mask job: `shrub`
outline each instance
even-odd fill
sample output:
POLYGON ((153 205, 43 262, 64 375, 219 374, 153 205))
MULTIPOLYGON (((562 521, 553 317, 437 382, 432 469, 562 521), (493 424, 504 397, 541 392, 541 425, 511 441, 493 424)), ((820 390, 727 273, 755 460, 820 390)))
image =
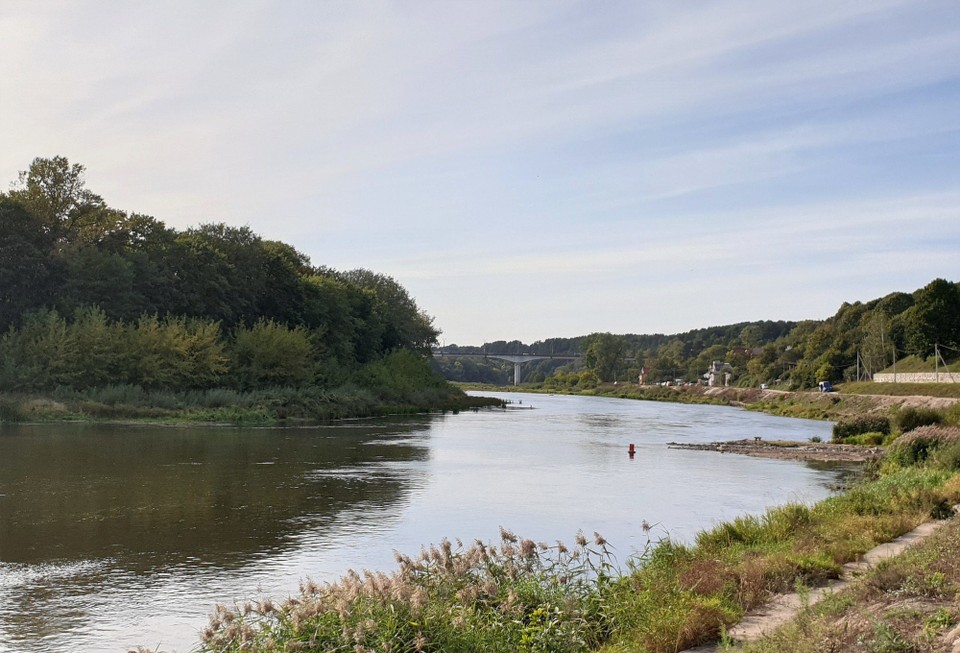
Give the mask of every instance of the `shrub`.
MULTIPOLYGON (((919 427, 900 437, 891 447, 889 455, 890 460, 903 466, 912 465, 924 462, 936 451, 942 449, 952 449, 960 445, 960 428, 956 427, 930 426, 919 427)), ((949 456, 945 450, 944 455, 949 456)))
POLYGON ((844 443, 848 444, 870 446, 882 445, 888 436, 878 432, 868 432, 849 437, 844 440, 844 443))
POLYGON ((250 328, 240 327, 236 333, 233 346, 233 372, 241 387, 245 389, 279 386, 300 386, 306 384, 311 377, 314 357, 309 333, 302 327, 291 328, 286 325, 269 320, 261 319, 250 328))
POLYGON ((960 426, 960 401, 952 405, 948 408, 944 410, 944 425, 953 426, 960 426))
POLYGON ((936 451, 934 457, 934 463, 939 467, 949 470, 960 470, 960 442, 944 446, 936 451))
POLYGON ((14 399, 6 398, 0 398, 0 422, 17 422, 24 421, 25 415, 20 402, 14 399))
POLYGON ((889 418, 879 415, 863 415, 854 418, 840 421, 835 424, 832 431, 833 441, 840 443, 846 442, 848 438, 867 433, 879 433, 887 436, 891 430, 889 418))
POLYGON ((941 425, 944 421, 944 415, 941 411, 931 408, 921 408, 907 407, 899 411, 896 416, 897 426, 902 433, 906 433, 922 426, 935 425, 941 425))

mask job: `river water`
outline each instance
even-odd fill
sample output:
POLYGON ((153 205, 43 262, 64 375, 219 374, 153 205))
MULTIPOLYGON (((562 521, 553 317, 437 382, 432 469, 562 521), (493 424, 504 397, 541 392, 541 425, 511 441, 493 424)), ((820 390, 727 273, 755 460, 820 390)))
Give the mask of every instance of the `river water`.
POLYGON ((281 599, 295 592, 302 579, 332 580, 350 568, 393 570, 393 550, 411 554, 444 538, 497 540, 500 526, 537 541, 572 541, 578 530, 601 533, 614 545, 621 560, 644 547, 649 537, 689 541, 697 531, 722 520, 793 500, 812 501, 825 497, 853 469, 849 466, 778 461, 707 452, 668 449, 667 441, 700 442, 754 437, 794 439, 829 438, 830 423, 782 418, 726 407, 683 405, 589 397, 510 394, 512 408, 449 415, 350 422, 326 427, 265 429, 99 425, 0 425, 0 653, 122 652, 138 645, 183 653, 192 649, 214 604, 264 596, 281 599), (636 457, 627 456, 628 444, 636 444, 636 457), (654 527, 648 536, 641 527, 644 521, 654 527))

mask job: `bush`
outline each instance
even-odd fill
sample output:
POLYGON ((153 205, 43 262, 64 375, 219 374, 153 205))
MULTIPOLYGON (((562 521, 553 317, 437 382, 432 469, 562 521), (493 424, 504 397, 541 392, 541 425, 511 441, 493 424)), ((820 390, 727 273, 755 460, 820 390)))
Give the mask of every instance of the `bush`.
POLYGON ((946 427, 930 425, 917 428, 897 439, 890 449, 889 459, 900 465, 907 466, 925 462, 937 451, 943 449, 943 463, 952 465, 950 450, 960 446, 960 428, 954 427, 946 427))
POLYGON ((19 422, 24 421, 25 415, 20 402, 14 399, 6 398, 0 398, 0 423, 5 422, 19 422))
POLYGON ((953 471, 960 470, 960 443, 947 444, 936 451, 933 457, 933 461, 936 466, 944 469, 953 471))
POLYGON ((879 433, 883 435, 889 435, 891 427, 889 418, 879 415, 864 415, 846 420, 842 420, 835 424, 832 430, 833 441, 839 443, 845 443, 850 438, 859 435, 869 433, 879 433))
POLYGON ((896 414, 896 419, 898 427, 903 434, 922 426, 935 425, 943 424, 944 420, 944 415, 941 411, 931 408, 918 408, 908 407, 901 410, 896 414))
POLYGON ((882 445, 888 436, 878 432, 868 432, 849 437, 844 440, 845 444, 861 445, 866 446, 875 446, 882 445))

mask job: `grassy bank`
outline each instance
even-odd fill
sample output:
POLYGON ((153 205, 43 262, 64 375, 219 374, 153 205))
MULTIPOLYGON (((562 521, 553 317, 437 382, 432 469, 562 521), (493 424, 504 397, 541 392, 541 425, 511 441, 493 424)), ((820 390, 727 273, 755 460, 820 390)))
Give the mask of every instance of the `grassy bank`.
POLYGON ((842 651, 854 653, 903 653, 950 650, 960 614, 957 607, 957 597, 960 592, 960 520, 954 519, 931 538, 894 559, 880 565, 860 579, 854 586, 802 611, 794 620, 763 640, 735 649, 744 653, 813 653, 823 651, 842 651))
POLYGON ((249 651, 335 651, 558 652, 651 653, 670 652, 715 639, 746 612, 760 605, 770 594, 803 585, 815 585, 838 576, 842 564, 932 518, 947 516, 947 506, 960 500, 960 478, 955 471, 928 464, 903 468, 890 464, 877 476, 814 506, 789 504, 758 517, 744 516, 698 534, 695 543, 654 542, 629 560, 617 560, 610 545, 601 536, 579 537, 569 546, 534 542, 504 532, 498 545, 479 543, 466 546, 444 542, 414 559, 398 556, 398 568, 392 573, 352 574, 331 585, 303 584, 300 594, 281 603, 269 601, 219 608, 205 631, 200 650, 209 653, 249 651))
POLYGON ((840 386, 842 392, 856 394, 902 396, 915 396, 919 395, 931 397, 938 397, 960 399, 960 383, 883 383, 861 382, 859 383, 850 383, 840 386))
POLYGON ((45 394, 3 393, 0 397, 0 422, 113 421, 135 421, 157 423, 209 423, 239 425, 272 425, 295 421, 327 422, 337 419, 434 412, 446 412, 501 405, 501 401, 479 397, 470 397, 455 389, 439 388, 422 388, 403 393, 385 395, 369 388, 351 385, 334 389, 281 387, 245 392, 229 389, 181 391, 163 390, 150 391, 136 386, 121 385, 85 390, 57 389, 45 394))

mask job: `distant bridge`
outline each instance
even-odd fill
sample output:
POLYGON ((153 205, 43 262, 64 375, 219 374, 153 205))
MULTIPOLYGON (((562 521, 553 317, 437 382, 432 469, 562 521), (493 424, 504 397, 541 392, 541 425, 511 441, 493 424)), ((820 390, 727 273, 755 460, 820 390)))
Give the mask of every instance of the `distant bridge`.
POLYGON ((582 359, 582 354, 558 355, 510 354, 498 354, 480 353, 470 354, 450 352, 439 349, 433 351, 434 356, 441 357, 447 356, 455 358, 488 358, 507 361, 514 363, 514 386, 518 385, 521 377, 521 365, 525 363, 543 360, 578 360, 582 359))

